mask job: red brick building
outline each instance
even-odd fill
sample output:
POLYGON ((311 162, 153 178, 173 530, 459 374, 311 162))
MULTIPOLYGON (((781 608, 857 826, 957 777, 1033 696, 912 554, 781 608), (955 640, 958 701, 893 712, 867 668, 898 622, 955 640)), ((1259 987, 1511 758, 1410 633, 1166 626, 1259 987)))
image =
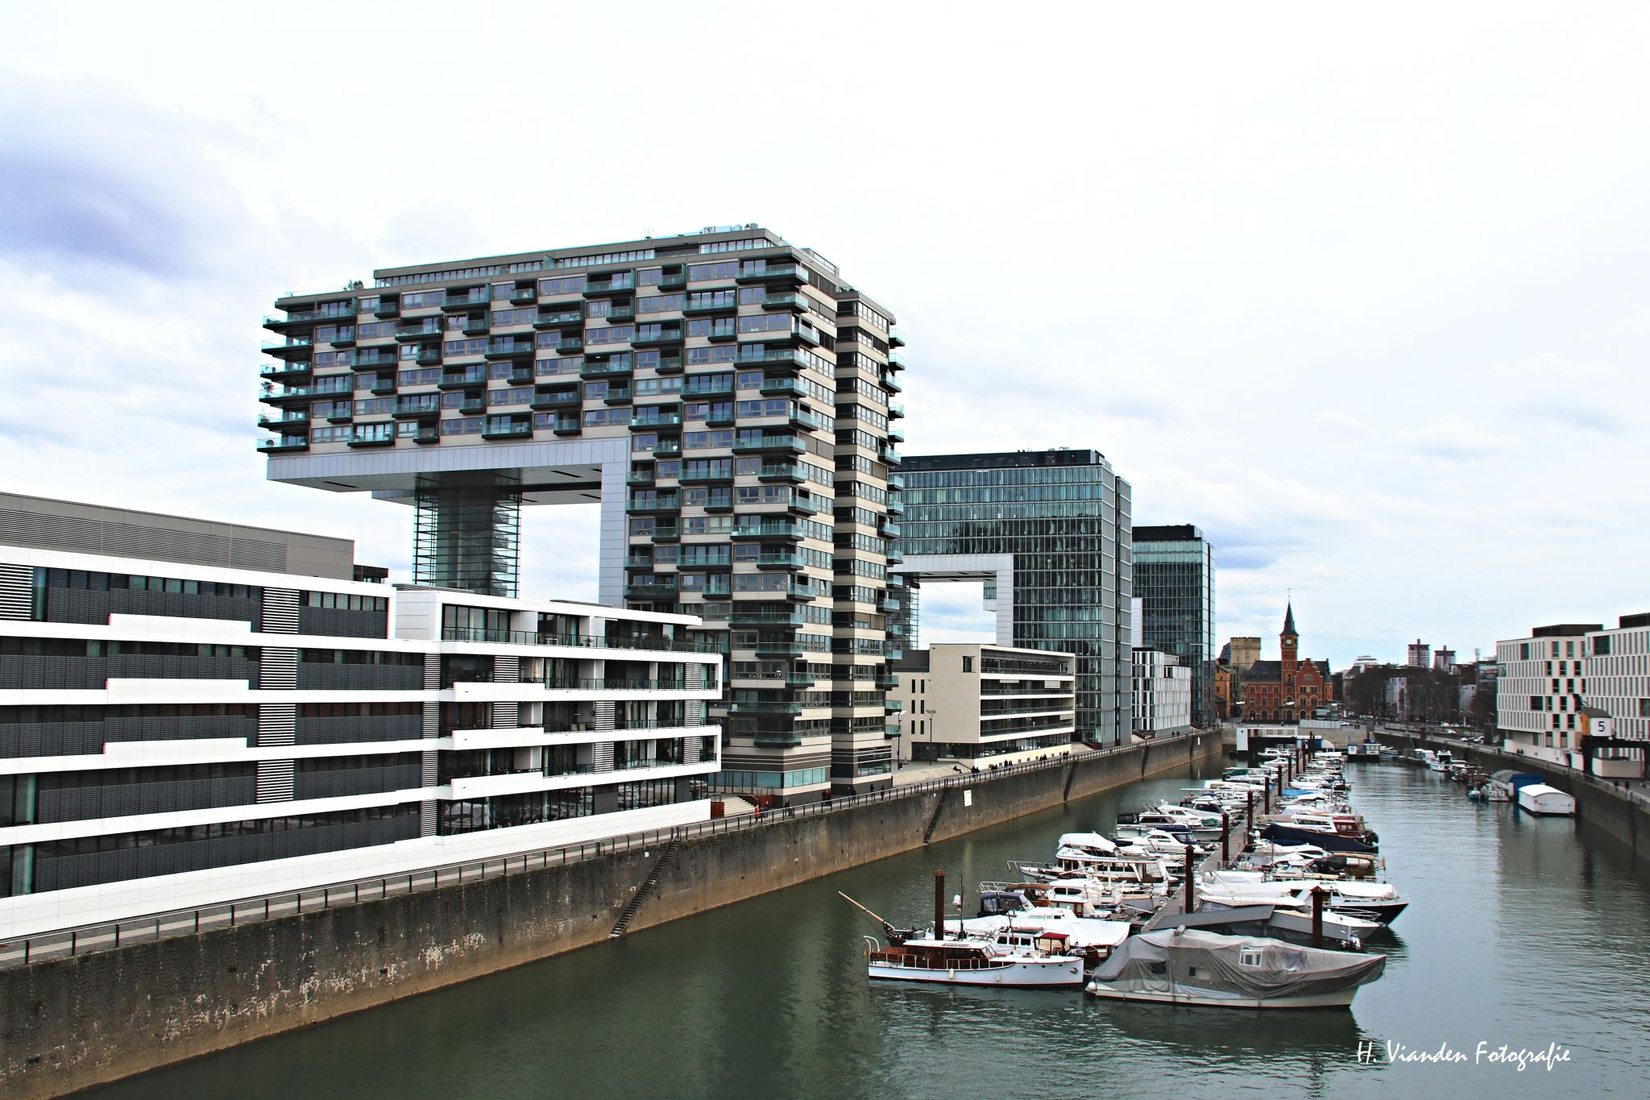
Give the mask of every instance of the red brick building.
POLYGON ((1256 661, 1242 676, 1243 719, 1250 721, 1294 721, 1312 716, 1315 709, 1334 700, 1333 686, 1327 662, 1298 658, 1298 636, 1290 602, 1280 639, 1281 661, 1256 661))

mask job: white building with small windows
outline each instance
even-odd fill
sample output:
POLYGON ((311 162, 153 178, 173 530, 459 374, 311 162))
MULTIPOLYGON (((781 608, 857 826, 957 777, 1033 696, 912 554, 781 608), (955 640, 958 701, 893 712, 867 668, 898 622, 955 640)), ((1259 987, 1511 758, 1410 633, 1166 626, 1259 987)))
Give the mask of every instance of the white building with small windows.
MULTIPOLYGON (((1575 768, 1583 767, 1582 736, 1643 742, 1650 747, 1650 613, 1620 616, 1617 627, 1607 629, 1599 624, 1563 624, 1536 628, 1530 637, 1497 642, 1497 722, 1507 749, 1575 768)), ((1607 747, 1594 753, 1595 774, 1639 776, 1644 771, 1642 753, 1627 754, 1607 747)))
POLYGON ((1133 651, 1133 714, 1135 734, 1162 734, 1184 732, 1192 728, 1192 686, 1191 669, 1181 665, 1177 656, 1137 646, 1133 651))
POLYGON ((1497 724, 1507 751, 1525 754, 1565 766, 1580 765, 1581 703, 1586 689, 1587 634, 1600 629, 1599 624, 1557 624, 1535 628, 1529 637, 1497 642, 1498 667, 1497 724))
POLYGON ((967 767, 983 767, 1069 753, 1076 730, 1076 659, 1073 654, 986 644, 940 644, 908 654, 894 665, 897 684, 890 701, 898 704, 900 755, 904 761, 951 762, 967 767))

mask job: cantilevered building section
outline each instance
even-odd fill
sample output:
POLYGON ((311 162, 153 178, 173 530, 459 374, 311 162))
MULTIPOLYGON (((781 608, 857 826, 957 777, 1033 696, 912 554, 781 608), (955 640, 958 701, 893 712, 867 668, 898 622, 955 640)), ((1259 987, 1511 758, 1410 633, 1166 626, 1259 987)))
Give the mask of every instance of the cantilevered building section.
POLYGON ((283 298, 266 326, 279 335, 264 371, 269 478, 408 503, 416 509, 415 570, 422 584, 512 597, 517 584, 517 518, 520 505, 599 502, 602 511, 599 589, 602 603, 702 616, 708 640, 729 657, 723 787, 793 800, 884 786, 891 780, 887 614, 900 603, 889 590, 890 489, 897 486, 898 345, 891 312, 845 281, 830 261, 753 225, 677 236, 380 270, 369 287, 283 298))
POLYGON ((1076 654, 1076 725, 1080 738, 1118 744, 1131 727, 1131 504, 1129 483, 1115 475, 1105 457, 1094 450, 1059 450, 911 457, 903 465, 905 522, 899 546, 905 562, 895 567, 913 580, 984 580, 997 618, 996 643, 1076 654))

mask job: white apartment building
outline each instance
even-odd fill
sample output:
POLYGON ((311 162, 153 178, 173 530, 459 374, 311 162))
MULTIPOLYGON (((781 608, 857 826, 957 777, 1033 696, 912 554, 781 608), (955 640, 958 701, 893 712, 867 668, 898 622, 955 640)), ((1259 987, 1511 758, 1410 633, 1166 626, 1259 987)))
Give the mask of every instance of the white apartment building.
POLYGON ((711 812, 704 782, 719 769, 719 727, 705 723, 707 702, 720 695, 721 657, 688 640, 697 618, 578 603, 516 599, 353 579, 379 572, 353 566, 350 542, 10 495, 0 499, 0 939, 705 820, 711 812))
POLYGON ((1069 753, 1076 728, 1076 659, 1073 654, 986 644, 940 644, 906 655, 895 668, 902 761, 952 762, 979 767, 1069 753))
POLYGON ((1181 665, 1177 656, 1137 646, 1133 651, 1133 705, 1134 733, 1139 734, 1153 734, 1182 732, 1192 728, 1192 684, 1191 669, 1181 665))

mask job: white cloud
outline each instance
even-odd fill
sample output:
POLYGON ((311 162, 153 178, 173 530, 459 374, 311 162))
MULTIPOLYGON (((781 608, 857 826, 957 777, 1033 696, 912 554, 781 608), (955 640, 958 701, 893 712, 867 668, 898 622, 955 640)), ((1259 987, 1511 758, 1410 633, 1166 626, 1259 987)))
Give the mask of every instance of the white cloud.
MULTIPOLYGON (((395 11, 299 4, 281 11, 157 4, 102 10, 93 36, 78 11, 42 5, 11 13, 6 102, 28 106, 0 123, 0 455, 10 488, 354 535, 366 559, 404 567, 411 535, 407 509, 266 483, 253 444, 259 319, 279 293, 369 277, 371 267, 683 231, 711 223, 759 221, 823 252, 899 314, 909 345, 907 454, 1065 445, 1099 448, 1134 485, 1137 522, 1198 522, 1217 543, 1220 633, 1275 635, 1289 590, 1311 654, 1396 656, 1414 635, 1466 652, 1550 617, 1602 620, 1647 606, 1637 574, 1650 495, 1638 474, 1650 377, 1642 369, 1650 228, 1650 72, 1641 64, 1650 10, 1638 5, 1337 9, 1315 5, 1179 10, 1071 8, 1060 21, 1006 18, 1000 7, 836 6, 830 15, 735 5, 635 4, 621 11, 501 3, 468 20, 435 3, 403 3, 395 11)), ((524 565, 530 588, 594 595, 593 516, 530 515, 524 565)))

